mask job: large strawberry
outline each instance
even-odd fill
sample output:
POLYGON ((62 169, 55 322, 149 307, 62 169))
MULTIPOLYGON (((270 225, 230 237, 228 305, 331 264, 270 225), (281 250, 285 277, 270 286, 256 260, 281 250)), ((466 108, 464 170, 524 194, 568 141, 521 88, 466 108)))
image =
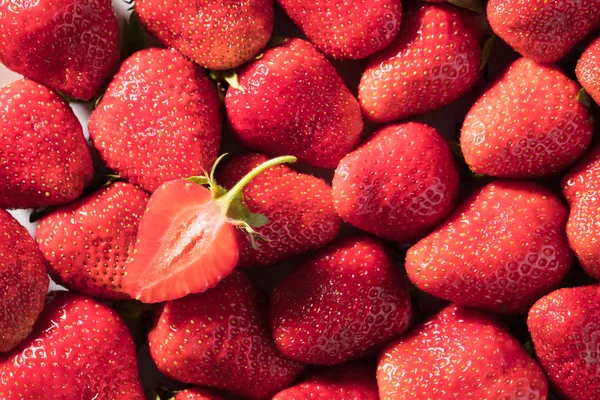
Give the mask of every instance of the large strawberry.
POLYGON ((301 364, 288 359, 277 350, 270 333, 267 318, 267 300, 265 295, 253 286, 243 272, 235 271, 218 285, 204 293, 191 295, 165 304, 159 314, 157 322, 149 335, 150 353, 160 371, 169 377, 183 382, 209 386, 227 391, 248 399, 270 399, 274 394, 290 385, 302 368, 301 364))
POLYGON ((460 98, 471 90, 479 80, 481 59, 480 40, 480 33, 474 13, 447 5, 425 4, 411 7, 404 12, 401 32, 396 39, 388 48, 372 57, 361 78, 359 89, 359 98, 364 114, 368 119, 378 123, 384 123, 431 111, 442 107, 460 98))
MULTIPOLYGON (((264 226, 256 228, 256 232, 266 240, 261 242, 259 246, 253 246, 249 236, 238 229, 236 234, 240 249, 239 265, 248 267, 268 266, 293 257, 310 250, 320 248, 335 238, 340 230, 341 220, 334 210, 330 186, 322 180, 313 176, 296 172, 287 166, 277 165, 265 171, 243 189, 243 200, 251 212, 264 215, 270 222, 264 226)), ((218 182, 227 188, 232 188, 243 176, 268 159, 265 155, 249 153, 235 157, 225 164, 217 176, 218 182)))
POLYGON ((577 101, 580 88, 576 82, 572 81, 555 66, 538 64, 534 61, 522 57, 508 67, 474 104, 466 117, 461 133, 460 143, 465 160, 473 172, 499 177, 538 177, 556 174, 575 162, 585 151, 589 145, 593 134, 593 129, 588 110, 585 105, 577 101))
POLYGON ((164 0, 135 0, 135 9, 143 26, 158 39, 204 67, 215 70, 223 70, 236 67, 252 59, 269 41, 273 27, 273 0, 210 0, 186 2, 172 2, 164 0))
POLYGON ((8 351, 14 347, 29 335, 37 318, 42 310, 49 282, 46 272, 45 262, 41 253, 26 229, 17 222, 9 213, 0 208, 0 289, 0 341, 0 353, 8 351))
POLYGON ((306 35, 310 41, 328 56, 339 59, 358 59, 367 57, 385 48, 394 40, 400 29, 402 8, 400 0, 372 0, 353 2, 342 0, 277 0, 281 6, 294 22, 306 35))
POLYGON ((0 2, 0 24, 2 31, 0 38, 0 61, 12 70, 44 84, 73 98, 84 100, 88 100, 98 95, 103 86, 116 70, 120 62, 119 43, 119 28, 109 0, 7 0, 0 2))
POLYGON ((192 388, 177 392, 175 396, 171 400, 225 400, 225 398, 217 394, 211 390, 202 388, 192 388))
POLYGON ((121 280, 127 271, 126 264, 135 244, 139 223, 146 207, 148 197, 144 191, 128 183, 117 182, 101 189, 90 196, 78 200, 57 210, 41 219, 35 235, 36 240, 46 259, 49 273, 55 281, 70 289, 92 296, 107 299, 121 299, 129 297, 122 291, 121 280))
POLYGON ((300 39, 290 38, 278 46, 267 50, 262 57, 250 64, 239 72, 239 86, 235 85, 228 89, 225 100, 228 119, 238 139, 247 147, 272 155, 291 154, 308 163, 319 167, 334 168, 342 157, 358 144, 363 128, 363 122, 359 105, 329 61, 309 43, 300 39))
POLYGON ((367 237, 347 238, 331 245, 317 254, 287 277, 275 288, 270 308, 270 322, 276 343, 281 352, 291 358, 305 363, 327 365, 338 364, 370 354, 408 328, 412 313, 409 291, 400 267, 396 265, 380 242, 367 237))
POLYGON ((90 135, 102 158, 112 170, 132 183, 141 185, 145 190, 152 192, 162 183, 175 179, 199 174, 204 170, 209 170, 217 156, 221 137, 220 103, 216 88, 202 69, 173 50, 161 49, 149 49, 137 52, 124 62, 91 116, 89 123, 90 135))
POLYGON ((487 5, 487 16, 491 27, 495 33, 522 55, 539 62, 554 62, 562 58, 581 40, 600 25, 600 0, 564 0, 558 1, 536 0, 529 1, 515 0, 490 0, 487 5))
POLYGON ((80 123, 67 103, 54 92, 46 87, 28 79, 21 79, 0 88, 0 177, 0 208, 33 208, 66 203, 78 197, 86 185, 90 183, 93 173, 92 159, 80 123))
POLYGON ((435 129, 421 123, 409 122, 384 128, 376 133, 365 143, 342 159, 336 170, 333 182, 333 195, 335 208, 340 216, 347 222, 361 229, 387 239, 407 243, 418 240, 446 217, 451 211, 458 193, 459 177, 448 145, 435 129))
POLYGON ((51 399, 140 400, 145 398, 139 379, 134 344, 129 331, 125 324, 115 312, 106 306, 89 298, 63 291, 50 294, 43 311, 33 333, 23 342, 9 353, 0 357, 0 399, 51 399))
POLYGON ((600 356, 598 352, 598 344, 600 336, 600 286, 586 286, 574 288, 560 289, 542 298, 533 306, 529 312, 527 323, 532 339, 536 356, 547 374, 551 383, 569 400, 592 399, 597 399, 600 391, 600 356))
POLYGON ((462 399, 467 400, 496 399, 515 399, 546 400, 548 395, 548 385, 542 369, 525 351, 517 340, 508 333, 500 321, 494 317, 460 306, 450 305, 426 322, 416 327, 407 334, 391 344, 380 354, 377 373, 380 400, 409 399, 462 399))
POLYGON ((406 259, 406 266, 409 277, 418 288, 435 296, 461 304, 500 313, 513 314, 525 312, 537 299, 554 289, 568 271, 573 258, 565 236, 565 228, 568 210, 558 197, 548 190, 534 183, 523 181, 495 181, 480 189, 464 201, 448 219, 430 234, 409 249, 406 259))
POLYGON ((591 96, 597 104, 600 104, 600 35, 585 50, 578 61, 576 68, 576 74, 580 83, 591 96))

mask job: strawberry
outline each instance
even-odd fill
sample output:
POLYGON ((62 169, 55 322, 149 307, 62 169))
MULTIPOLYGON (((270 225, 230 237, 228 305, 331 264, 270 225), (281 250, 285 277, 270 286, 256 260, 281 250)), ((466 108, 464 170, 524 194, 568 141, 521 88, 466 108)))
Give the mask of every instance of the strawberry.
POLYGON ((340 241, 321 251, 289 275, 275 288, 270 308, 270 322, 277 347, 286 356, 304 363, 327 365, 338 364, 370 354, 408 328, 412 313, 409 292, 400 267, 395 264, 382 245, 374 239, 366 237, 355 237, 340 241))
POLYGON ((166 45, 177 50, 182 54, 206 68, 216 70, 222 70, 234 68, 251 60, 269 41, 273 27, 273 0, 208 0, 197 2, 171 2, 163 0, 135 0, 135 9, 143 26, 154 36, 166 45))
POLYGON ((0 288, 3 288, 0 292, 0 353, 9 351, 29 335, 43 307, 45 297, 49 282, 46 272, 45 262, 41 253, 25 228, 18 223, 8 212, 0 209, 0 288))
POLYGON ((558 1, 534 0, 525 2, 521 0, 490 0, 487 5, 487 16, 492 30, 501 38, 522 55, 538 62, 548 63, 557 61, 562 58, 581 40, 600 25, 600 0, 566 0, 558 1))
POLYGON ((352 2, 337 0, 278 0, 279 4, 293 21, 304 33, 312 43, 328 56, 339 59, 358 59, 367 57, 385 48, 394 40, 400 29, 402 10, 400 0, 373 0, 358 2, 352 2))
POLYGON ((230 392, 246 399, 267 399, 291 384, 302 369, 302 365, 286 358, 277 351, 268 327, 266 296, 253 286, 243 273, 235 271, 213 289, 166 303, 159 313, 156 324, 149 333, 150 354, 161 372, 167 376, 182 382, 209 386, 230 392))
POLYGON ((193 389, 188 389, 178 392, 173 398, 173 400, 225 400, 225 398, 208 389, 200 388, 191 388, 193 389))
POLYGON ((548 396, 548 385, 542 370, 520 345, 518 341, 509 334, 497 318, 460 306, 450 305, 424 323, 416 327, 407 334, 389 345, 380 355, 377 372, 380 400, 403 399, 462 399, 466 400, 495 399, 517 399, 546 400, 548 396))
POLYGON ((241 70, 238 75, 239 86, 233 85, 228 89, 225 100, 228 119, 237 138, 247 147, 272 155, 290 154, 311 165, 326 168, 334 168, 342 157, 358 144, 363 127, 359 103, 352 95, 332 65, 309 43, 300 39, 290 38, 278 46, 267 50, 262 57, 241 70))
POLYGON ((120 62, 119 43, 119 28, 109 0, 63 0, 59 1, 47 0, 2 0, 0 4, 0 24, 2 31, 0 38, 0 62, 14 71, 74 98, 82 100, 90 100, 101 92, 103 86, 116 70, 120 62))
POLYGON ((34 331, 28 338, 12 351, 0 357, 0 399, 49 399, 144 400, 144 393, 139 381, 134 344, 128 329, 118 315, 110 308, 89 298, 63 291, 54 293, 50 295, 34 331))
POLYGON ((36 240, 46 259, 49 273, 54 280, 67 288, 92 296, 105 299, 125 299, 129 297, 122 291, 121 280, 126 271, 126 262, 135 244, 138 227, 149 197, 143 191, 128 183, 117 182, 101 189, 90 196, 78 200, 42 218, 35 234, 36 240))
POLYGON ((587 107, 577 101, 580 88, 556 67, 551 65, 542 65, 522 57, 509 66, 487 89, 472 107, 465 119, 461 133, 460 143, 465 160, 473 172, 499 177, 538 177, 552 175, 562 171, 577 160, 585 151, 589 145, 593 134, 593 128, 587 107))
MULTIPOLYGON (((305 174, 299 173, 284 165, 278 165, 267 170, 253 180, 242 192, 244 201, 251 212, 261 214, 269 219, 270 223, 262 227, 256 228, 256 232, 267 240, 255 249, 246 234, 241 231, 236 231, 237 241, 240 247, 239 264, 246 267, 269 266, 311 250, 320 248, 335 238, 340 230, 341 220, 334 210, 330 187, 321 179, 305 174)), ((231 188, 245 175, 260 164, 269 160, 265 155, 247 153, 233 158, 223 166, 217 177, 219 182, 226 188, 231 188)))
MULTIPOLYGON (((21 79, 0 88, 0 163, 0 208, 34 208, 45 206, 64 204, 78 197, 90 182, 93 174, 92 159, 80 123, 67 103, 51 90, 29 79, 21 79)), ((0 6, 0 21, 2 12, 0 6)))
POLYGON ((125 61, 90 118, 89 129, 92 140, 106 164, 123 178, 151 193, 166 181, 199 174, 210 167, 218 155, 221 133, 220 103, 217 91, 210 79, 199 67, 173 50, 159 49, 149 49, 137 52, 125 61))
POLYGON ((243 230, 253 238, 256 234, 253 227, 260 227, 270 222, 262 215, 252 213, 242 201, 242 190, 250 180, 265 170, 280 163, 297 161, 294 157, 280 157, 262 163, 247 174, 228 192, 214 181, 215 164, 210 175, 170 181, 164 184, 151 196, 139 227, 135 249, 126 266, 127 270, 122 282, 124 292, 145 303, 152 303, 178 299, 190 293, 199 293, 213 287, 229 274, 237 265, 239 257, 239 245, 236 234, 236 228, 243 230), (208 184, 211 190, 199 185, 208 184))
POLYGON ((337 168, 333 180, 333 195, 336 211, 347 222, 361 229, 389 240, 407 243, 418 240, 446 217, 451 211, 458 193, 459 177, 448 145, 435 129, 420 123, 411 122, 386 127, 377 132, 365 143, 342 159, 337 168))
POLYGON ((333 367, 323 368, 314 372, 309 375, 299 383, 278 393, 272 400, 328 400, 332 399, 341 400, 379 400, 377 384, 375 377, 374 369, 370 366, 366 364, 347 364, 333 367))
POLYGON ((567 273, 573 258, 565 236, 565 228, 568 210, 556 195, 539 185, 524 181, 495 181, 478 190, 463 202, 448 219, 430 234, 409 249, 406 258, 406 267, 410 280, 420 289, 435 296, 464 305, 500 313, 513 314, 523 313, 539 298, 553 289, 567 273))
POLYGON ((600 35, 588 46, 579 59, 576 68, 576 74, 580 83, 591 96, 597 104, 600 104, 600 35))
POLYGON ((393 43, 387 48, 371 58, 361 78, 359 89, 359 99, 364 115, 370 120, 377 123, 385 123, 428 112, 440 108, 453 102, 469 92, 478 82, 480 75, 481 52, 480 47, 480 33, 475 14, 452 6, 437 4, 425 4, 413 7, 409 7, 404 13, 401 32, 393 43))

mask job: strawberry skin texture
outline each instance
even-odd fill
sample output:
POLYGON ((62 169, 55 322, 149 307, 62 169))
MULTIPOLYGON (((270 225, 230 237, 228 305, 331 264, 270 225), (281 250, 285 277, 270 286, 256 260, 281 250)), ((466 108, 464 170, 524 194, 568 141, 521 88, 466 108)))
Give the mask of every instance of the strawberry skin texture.
POLYGON ((49 0, 21 1, 10 0, 0 2, 0 23, 4 33, 0 37, 0 61, 10 69, 76 99, 89 100, 98 95, 106 82, 118 68, 120 62, 119 29, 116 17, 112 10, 111 0, 65 0, 57 1, 49 0))
POLYGON ((1 289, 0 294, 0 353, 9 351, 29 335, 43 307, 49 282, 43 256, 26 229, 22 226, 7 212, 0 208, 0 285, 1 289))
POLYGON ((377 384, 373 367, 366 364, 347 364, 337 366, 319 369, 306 377, 302 382, 282 391, 275 396, 272 400, 329 400, 333 399, 338 400, 379 400, 377 384))
MULTIPOLYGON (((278 165, 265 171, 255 178, 243 190, 244 202, 251 212, 261 214, 268 218, 270 222, 264 226, 255 228, 256 232, 268 240, 259 242, 258 250, 253 248, 247 233, 236 229, 236 237, 240 248, 239 265, 247 267, 256 267, 269 266, 322 247, 337 237, 341 224, 341 220, 334 210, 330 186, 323 180, 307 174, 298 173, 286 165, 278 165)), ((267 155, 247 153, 233 157, 224 165, 217 175, 217 181, 226 188, 230 188, 255 167, 268 160, 267 155)))
POLYGON ((113 310, 104 305, 84 296, 62 291, 51 293, 34 331, 28 338, 12 351, 0 357, 0 399, 36 399, 61 400, 84 399, 107 400, 141 400, 145 398, 138 376, 137 363, 134 344, 127 326, 113 310))
POLYGON ((528 181, 493 181, 466 199, 444 223, 440 225, 430 234, 409 249, 406 259, 406 267, 410 280, 420 289, 435 296, 464 305, 499 313, 512 314, 523 313, 539 298, 555 288, 567 272, 574 259, 564 234, 568 210, 555 194, 538 185, 528 181))
POLYGON ((558 1, 536 0, 490 0, 487 5, 487 15, 490 26, 495 33, 522 55, 538 62, 551 63, 563 58, 575 45, 591 32, 600 26, 600 0, 566 0, 558 1))
POLYGON ((325 54, 335 59, 358 59, 365 58, 387 47, 396 37, 400 29, 402 10, 400 0, 370 0, 359 2, 354 2, 346 0, 278 0, 279 4, 298 27, 305 33, 309 40, 325 54))
POLYGON ((242 272, 236 270, 214 288, 202 293, 189 295, 183 298, 165 303, 159 314, 155 325, 148 336, 151 355, 159 370, 168 377, 182 382, 213 387, 249 399, 269 399, 277 392, 290 385, 302 369, 302 365, 283 356, 277 349, 269 331, 266 296, 256 288, 242 272))
POLYGON ((45 206, 64 204, 77 198, 91 181, 93 174, 92 159, 80 123, 67 103, 54 92, 46 87, 28 79, 21 79, 0 88, 0 107, 3 111, 0 115, 0 208, 34 208, 45 206))
POLYGON ((600 36, 590 44, 582 54, 576 66, 576 73, 578 80, 584 88, 590 95, 594 99, 597 104, 600 104, 600 36))
POLYGON ((526 352, 517 340, 510 335, 496 317, 456 305, 450 305, 426 322, 418 326, 383 350, 379 357, 377 372, 380 400, 407 399, 427 399, 504 400, 513 399, 544 400, 548 399, 548 385, 542 369, 526 352))
POLYGON ((291 274, 275 288, 270 307, 270 322, 276 344, 281 352, 291 358, 305 363, 325 365, 337 364, 368 355, 407 329, 411 321, 412 309, 408 289, 401 270, 392 260, 380 242, 367 237, 357 237, 342 240, 321 251, 291 274))
POLYGON ((359 99, 365 117, 373 122, 385 123, 432 111, 454 102, 470 91, 478 82, 480 75, 479 67, 481 59, 480 40, 480 31, 474 14, 452 6, 437 4, 424 4, 419 6, 410 7, 404 12, 401 31, 394 42, 384 50, 371 58, 361 78, 359 89, 359 99))
POLYGON ((576 82, 572 81, 555 66, 538 64, 534 61, 525 58, 521 58, 508 67, 474 104, 466 117, 462 128, 460 142, 465 160, 473 172, 492 176, 509 178, 539 177, 552 175, 562 171, 581 157, 590 144, 593 133, 593 128, 587 108, 576 99, 580 88, 576 82))
POLYGON ((90 296, 109 300, 126 299, 130 297, 122 290, 121 281, 127 269, 126 264, 135 244, 139 224, 148 200, 148 195, 142 190, 128 183, 118 182, 101 189, 92 195, 78 200, 42 218, 36 231, 36 240, 47 262, 48 272, 55 281, 68 288, 90 296))
POLYGON ((221 396, 210 390, 202 388, 193 388, 191 389, 187 389, 179 392, 174 396, 173 400, 227 400, 221 396))
POLYGON ((155 37, 166 45, 175 49, 188 58, 208 69, 219 70, 234 68, 251 60, 269 41, 273 27, 273 0, 208 0, 192 2, 174 2, 163 0, 137 0, 135 4, 135 9, 143 26, 155 37))
POLYGON ((149 192, 156 190, 162 183, 179 178, 198 175, 204 170, 209 170, 217 157, 221 138, 221 128, 220 103, 215 86, 201 68, 174 51, 154 48, 137 52, 124 62, 97 107, 92 113, 89 123, 90 136, 101 157, 109 167, 123 178, 149 192))
POLYGON ((333 181, 333 195, 335 208, 344 221, 361 229, 386 239, 406 243, 411 243, 421 238, 446 217, 452 210, 458 193, 459 179, 449 146, 434 128, 420 123, 410 122, 386 127, 377 132, 366 142, 353 152, 344 157, 337 167, 333 181))
POLYGON ((240 71, 238 75, 240 88, 229 87, 225 100, 228 119, 238 140, 246 147, 275 156, 287 154, 295 156, 300 160, 317 167, 335 168, 340 159, 359 143, 363 127, 363 123, 359 104, 329 61, 308 42, 300 39, 289 38, 282 44, 265 52, 263 56, 240 71))

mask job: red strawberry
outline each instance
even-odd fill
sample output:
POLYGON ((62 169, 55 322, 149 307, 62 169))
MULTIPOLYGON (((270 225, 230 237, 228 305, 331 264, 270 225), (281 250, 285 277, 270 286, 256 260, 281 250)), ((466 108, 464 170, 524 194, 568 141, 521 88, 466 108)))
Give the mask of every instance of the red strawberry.
POLYGON ((600 0, 566 0, 558 1, 536 0, 527 1, 517 0, 489 0, 487 7, 487 15, 491 28, 496 34, 524 56, 539 62, 555 62, 563 57, 580 41, 591 32, 600 26, 600 0))
POLYGON ((225 98, 228 119, 238 139, 247 147, 272 155, 291 154, 312 165, 327 168, 334 168, 342 157, 358 144, 363 127, 360 107, 332 65, 309 43, 300 39, 287 39, 284 43, 265 52, 263 56, 239 72, 239 88, 230 87, 225 98))
POLYGON ((538 64, 526 58, 521 58, 508 67, 474 104, 466 117, 461 133, 460 143, 465 160, 473 172, 500 177, 536 177, 552 175, 563 170, 578 159, 585 151, 589 145, 593 134, 593 128, 587 107, 577 101, 579 86, 565 75, 555 66, 538 64))
POLYGON ((275 346, 268 327, 267 316, 267 300, 265 295, 253 286, 243 273, 236 271, 218 285, 204 293, 192 295, 164 304, 155 327, 149 333, 150 353, 160 371, 169 377, 187 383, 205 385, 224 390, 248 399, 267 399, 289 385, 301 371, 302 366, 280 354, 275 346))
POLYGON ((121 280, 126 271, 126 263, 135 244, 138 227, 149 197, 143 191, 130 184, 118 182, 101 189, 89 197, 82 198, 42 218, 36 232, 36 240, 47 261, 49 273, 55 281, 68 288, 88 295, 105 299, 128 299, 121 286, 121 280))
POLYGON ((90 118, 89 125, 90 135, 102 158, 110 168, 132 183, 140 185, 146 190, 152 192, 166 181, 198 174, 210 168, 218 155, 221 133, 220 103, 216 88, 200 67, 187 60, 174 50, 148 49, 136 53, 125 61, 90 118))
MULTIPOLYGON (((67 103, 51 90, 29 79, 21 79, 0 88, 0 166, 0 208, 36 208, 42 206, 63 204, 75 199, 81 194, 85 186, 90 183, 93 173, 92 159, 80 123, 67 103)), ((0 5, 0 21, 2 14, 0 5)))
POLYGON ((110 308, 89 298, 67 292, 54 292, 49 298, 34 331, 28 338, 12 351, 0 357, 0 399, 49 399, 144 400, 144 393, 139 381, 134 344, 128 329, 117 314, 110 308))
POLYGON ((572 256, 564 233, 568 210, 552 192, 534 183, 523 181, 495 181, 482 188, 465 200, 448 219, 430 234, 409 249, 406 259, 406 267, 410 279, 419 289, 441 298, 461 304, 500 313, 515 314, 524 312, 539 298, 556 287, 567 272, 572 262, 572 256))
POLYGON ((379 400, 377 384, 375 377, 374 370, 371 366, 364 364, 347 364, 333 367, 323 368, 314 372, 309 375, 299 383, 278 393, 273 400, 361 400, 379 400))
POLYGON ((341 59, 357 59, 364 58, 387 47, 394 40, 400 29, 402 10, 400 0, 372 0, 357 2, 349 2, 345 0, 277 0, 281 6, 294 22, 321 51, 331 57, 341 59))
POLYGON ((193 389, 188 389, 178 392, 173 398, 173 400, 225 400, 225 398, 221 396, 210 390, 202 388, 191 388, 193 389))
POLYGON ((401 32, 391 46, 371 58, 362 76, 359 88, 359 99, 365 116, 373 122, 384 123, 428 112, 440 108, 453 102, 467 93, 477 84, 480 74, 481 51, 480 46, 480 34, 475 14, 448 5, 424 4, 416 7, 408 8, 404 13, 401 32))
POLYGON ((215 70, 223 70, 236 67, 252 59, 269 41, 273 27, 273 0, 210 0, 190 2, 172 2, 164 0, 135 0, 135 9, 143 26, 154 36, 168 46, 173 48, 204 67, 215 70))
POLYGON ((291 274, 275 288, 270 308, 270 321, 276 345, 281 352, 291 358, 305 363, 328 365, 338 364, 370 354, 408 328, 412 312, 409 292, 400 267, 396 265, 379 242, 367 237, 360 237, 342 240, 321 251, 291 274))
MULTIPOLYGON (((239 264, 246 267, 269 266, 311 250, 322 247, 336 237, 340 229, 341 220, 334 211, 330 187, 323 180, 306 174, 298 173, 284 165, 279 165, 267 170, 253 180, 243 191, 244 201, 251 212, 261 214, 269 219, 270 223, 262 227, 256 228, 256 232, 266 239, 255 249, 247 234, 238 230, 236 234, 240 250, 239 264)), ((224 187, 231 188, 245 175, 262 163, 268 160, 266 156, 259 154, 245 154, 233 158, 225 164, 218 175, 218 180, 224 187)))
POLYGON ((595 101, 596 103, 600 104, 600 35, 586 49, 581 56, 577 64, 576 73, 578 80, 595 101))
POLYGON ((356 150, 345 157, 338 165, 333 181, 333 195, 335 208, 340 216, 347 222, 361 229, 387 239, 406 243, 418 240, 446 217, 451 211, 458 193, 459 177, 448 145, 435 129, 424 124, 410 122, 384 128, 376 133, 356 150))
POLYGON ((460 306, 450 305, 425 323, 416 327, 406 335, 391 344, 380 354, 377 373, 380 400, 405 399, 456 399, 473 400, 490 399, 515 399, 546 400, 548 396, 548 386, 542 370, 520 345, 504 328, 500 321, 494 317, 460 306))
POLYGON ((0 208, 0 289, 0 342, 0 353, 9 351, 29 335, 37 318, 42 310, 49 282, 46 272, 45 263, 42 255, 26 229, 19 224, 9 213, 0 208))
POLYGON ((73 98, 84 100, 90 100, 101 92, 103 86, 116 70, 120 62, 119 43, 119 28, 109 0, 57 0, 2 0, 0 4, 0 24, 2 31, 0 38, 0 62, 14 71, 44 84, 73 98))

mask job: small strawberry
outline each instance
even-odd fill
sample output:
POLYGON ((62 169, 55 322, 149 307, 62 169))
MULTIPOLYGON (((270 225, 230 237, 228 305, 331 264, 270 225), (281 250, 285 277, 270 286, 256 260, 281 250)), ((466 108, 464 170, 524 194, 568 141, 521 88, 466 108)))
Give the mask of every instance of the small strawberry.
POLYGON ((515 314, 524 312, 539 298, 553 289, 567 273, 573 258, 565 236, 565 228, 568 210, 558 197, 548 190, 534 183, 523 181, 495 181, 482 188, 465 200, 448 219, 430 234, 409 249, 406 259, 406 268, 410 279, 419 289, 438 297, 464 305, 500 313, 515 314))
POLYGON ((576 71, 577 78, 581 84, 594 100, 598 104, 600 104, 600 35, 588 46, 581 56, 577 64, 576 71))
POLYGON ((548 400, 548 385, 542 369, 529 356, 517 340, 507 332, 500 321, 492 316, 460 306, 450 305, 426 322, 416 327, 407 334, 391 344, 380 354, 377 372, 380 400, 405 399, 441 399, 488 400, 515 399, 548 400))
POLYGON ((356 2, 350 2, 343 0, 278 0, 279 4, 294 22, 319 49, 328 56, 339 59, 358 59, 367 57, 385 48, 394 40, 400 29, 402 9, 400 0, 372 0, 356 2))
POLYGON ((220 103, 217 91, 211 80, 199 67, 173 50, 159 49, 154 48, 137 52, 125 61, 91 116, 89 123, 90 137, 106 164, 124 178, 152 193, 163 183, 171 180, 198 174, 210 167, 218 155, 221 133, 220 103))
POLYGON ((135 245, 137 230, 148 200, 145 192, 128 183, 117 182, 101 189, 92 195, 78 200, 42 218, 38 226, 35 237, 47 261, 48 270, 53 280, 68 288, 92 296, 105 299, 125 299, 129 297, 122 291, 121 280, 126 271, 126 262, 135 245))
POLYGON ((120 62, 118 22, 112 9, 110 0, 25 0, 1 0, 0 5, 0 24, 2 31, 0 38, 0 62, 16 72, 50 87, 71 97, 82 100, 90 100, 101 92, 103 86, 117 69, 120 62))
POLYGON ((565 399, 573 400, 586 399, 597 399, 600 392, 600 356, 598 352, 598 343, 600 332, 600 286, 586 286, 582 287, 561 289, 547 295, 536 302, 529 312, 527 323, 532 339, 537 358, 549 377, 549 381, 563 394, 565 399))
POLYGON ((591 142, 593 128, 587 108, 577 100, 580 88, 578 84, 572 81, 555 66, 538 64, 531 60, 522 57, 508 67, 474 104, 465 119, 461 133, 460 143, 465 160, 473 172, 498 177, 538 177, 552 175, 562 171, 577 160, 585 151, 591 142))
POLYGON ((228 89, 225 100, 228 119, 238 139, 247 147, 272 155, 290 154, 311 165, 326 168, 334 168, 342 157, 357 145, 361 136, 363 124, 359 103, 350 92, 333 66, 309 43, 300 39, 290 38, 278 46, 267 50, 261 58, 239 71, 239 86, 234 85, 228 89))
POLYGON ((157 322, 149 334, 150 353, 160 371, 168 377, 187 383, 210 386, 250 399, 270 399, 274 394, 290 385, 302 369, 302 365, 286 358, 277 351, 268 327, 266 296, 253 286, 243 272, 235 271, 218 285, 204 293, 192 295, 166 303, 159 314, 157 322))
POLYGON ((410 122, 386 127, 377 132, 365 143, 342 159, 337 168, 333 180, 333 195, 336 211, 347 222, 361 229, 389 240, 407 243, 413 242, 421 238, 450 213, 458 194, 459 178, 449 146, 434 128, 420 123, 410 122))
POLYGON ((378 391, 374 368, 366 364, 346 364, 338 366, 319 369, 309 375, 299 383, 280 392, 272 400, 379 400, 378 391))
POLYGON ((26 229, 22 226, 7 212, 0 208, 0 289, 0 342, 0 353, 9 351, 29 335, 42 309, 49 283, 44 260, 42 255, 26 229))
POLYGON ((396 265, 380 243, 366 236, 342 240, 321 251, 291 274, 275 288, 270 308, 270 322, 277 347, 286 356, 304 363, 327 365, 338 364, 370 354, 408 328, 412 313, 409 292, 400 267, 396 265))
MULTIPOLYGON (((251 212, 261 214, 268 218, 270 223, 255 229, 266 240, 255 248, 247 234, 239 230, 235 233, 240 249, 239 265, 248 267, 269 266, 311 250, 318 249, 334 239, 340 230, 341 220, 334 210, 330 186, 321 179, 305 174, 299 173, 284 165, 278 165, 267 170, 252 180, 251 184, 247 185, 242 192, 244 201, 251 212)), ((255 167, 268 160, 265 155, 248 153, 233 158, 222 167, 217 179, 225 188, 231 188, 255 167)))
POLYGON ((548 63, 557 61, 563 57, 580 41, 600 25, 600 0, 563 0, 559 1, 537 0, 524 1, 520 0, 490 0, 487 5, 487 16, 491 27, 494 32, 518 52, 534 61, 548 63))
POLYGON ((193 389, 188 389, 180 391, 171 399, 173 400, 225 400, 225 398, 217 394, 211 390, 202 388, 191 388, 193 389))
POLYGON ((9 353, 0 357, 0 399, 83 399, 106 400, 141 400, 145 398, 143 390, 139 381, 134 344, 128 329, 117 314, 110 308, 89 298, 62 291, 50 295, 33 333, 23 342, 9 353))
POLYGON ((359 89, 359 99, 366 118, 377 123, 385 123, 428 112, 440 108, 453 102, 467 93, 477 84, 480 74, 481 53, 480 46, 480 33, 475 14, 449 5, 433 4, 424 4, 419 6, 409 7, 404 13, 401 32, 393 43, 386 49, 371 58, 361 78, 359 89))
MULTIPOLYGON (((34 208, 45 206, 64 204, 77 198, 92 178, 93 172, 92 159, 80 123, 67 103, 51 90, 29 79, 21 79, 0 88, 0 166, 0 208, 34 208)), ((2 12, 0 7, 0 21, 2 12)))
POLYGON ((187 2, 172 2, 164 0, 135 0, 135 9, 143 26, 154 36, 166 45, 177 50, 182 54, 206 68, 216 70, 222 70, 234 68, 251 60, 269 41, 273 27, 274 12, 272 0, 210 0, 187 2))

